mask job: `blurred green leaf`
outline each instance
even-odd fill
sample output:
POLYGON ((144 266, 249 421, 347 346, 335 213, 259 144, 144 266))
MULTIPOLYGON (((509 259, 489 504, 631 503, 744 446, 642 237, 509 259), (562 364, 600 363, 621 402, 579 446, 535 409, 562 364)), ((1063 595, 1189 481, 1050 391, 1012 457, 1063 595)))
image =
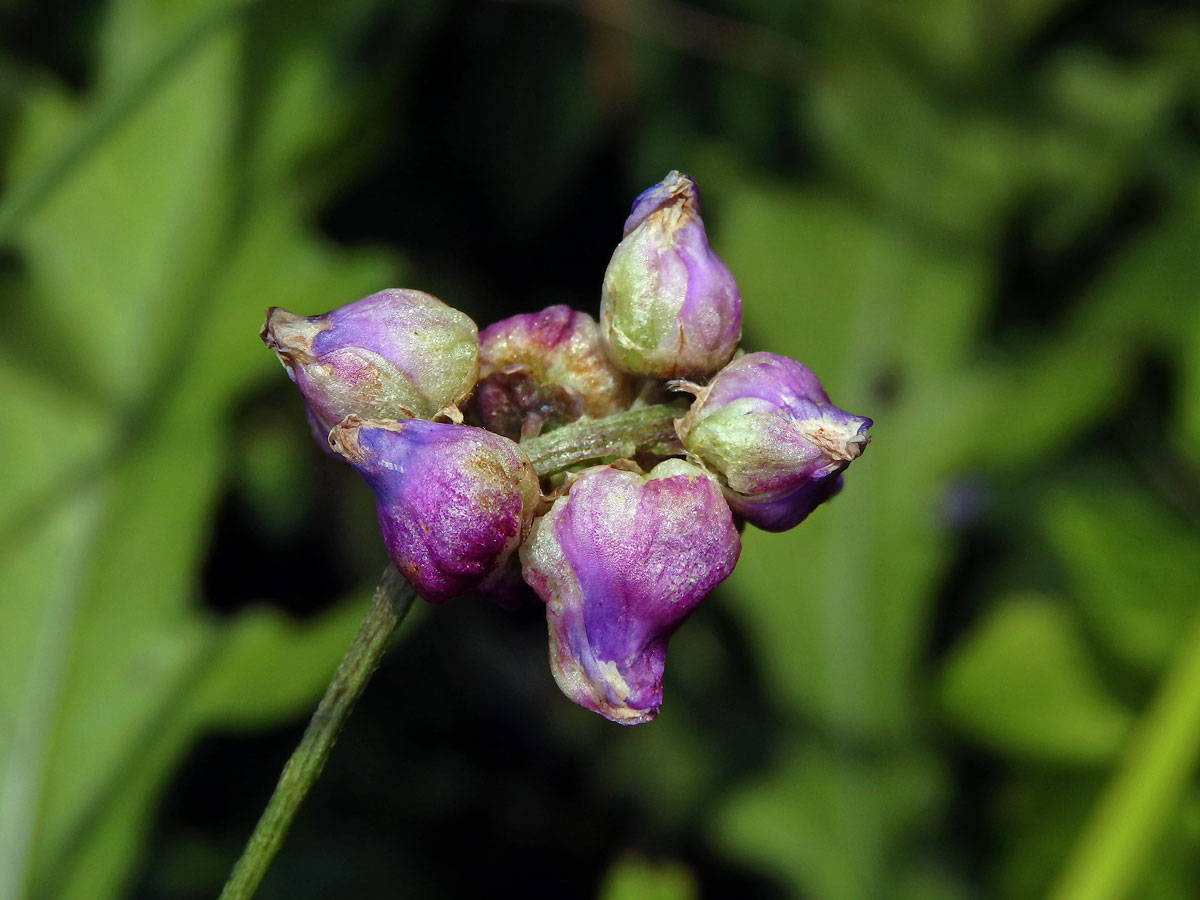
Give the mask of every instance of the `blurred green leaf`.
POLYGON ((1084 823, 1101 786, 1101 776, 1093 771, 1079 772, 1056 766, 1048 770, 1026 766, 1011 774, 994 799, 999 844, 990 895, 1013 900, 1044 896, 1084 823))
POLYGON ((1148 342, 1156 347, 1175 352, 1187 345, 1188 329, 1200 301, 1200 255, 1194 251, 1200 244, 1200 180, 1194 179, 1188 185, 1189 191, 1176 198, 1176 204, 1169 212, 1116 251, 1087 295, 1078 317, 1078 329, 1101 338, 1120 335, 1148 342))
POLYGON ((995 15, 991 17, 990 28, 983 28, 984 9, 977 4, 957 2, 957 0, 916 0, 903 8, 882 6, 876 14, 897 33, 921 51, 921 58, 938 67, 964 76, 985 61, 987 54, 996 52, 1001 47, 995 15), (990 40, 983 40, 985 33, 990 40))
POLYGON ((878 15, 913 45, 911 49, 930 66, 945 71, 948 77, 967 78, 980 69, 996 63, 1001 56, 1019 48, 1019 43, 1067 4, 1065 0, 1011 0, 991 5, 958 2, 958 0, 920 0, 902 7, 885 5, 878 8, 878 15))
POLYGON ((915 242, 832 197, 789 189, 781 184, 741 184, 732 172, 722 195, 714 244, 738 275, 744 296, 748 350, 763 347, 798 358, 820 375, 835 404, 875 418, 874 445, 849 473, 843 494, 792 532, 769 536, 750 528, 744 536, 744 560, 729 581, 742 600, 737 610, 762 651, 768 685, 797 708, 840 730, 875 735, 902 733, 911 710, 907 675, 917 652, 928 584, 938 571, 947 548, 936 517, 940 494, 963 446, 936 436, 957 433, 977 410, 948 402, 947 391, 956 389, 945 377, 963 363, 984 302, 978 257, 943 253, 915 242), (875 394, 878 384, 891 380, 899 399, 884 406, 875 394))
POLYGON ((811 99, 801 109, 803 117, 810 119, 824 156, 851 186, 881 201, 879 205, 912 220, 972 241, 994 236, 1001 214, 1032 174, 1016 165, 1020 138, 1011 124, 980 109, 939 104, 934 93, 874 45, 853 56, 839 56, 813 79, 811 99))
POLYGON ((96 404, 88 400, 86 393, 47 377, 24 360, 0 352, 0 411, 5 421, 17 423, 37 423, 37 439, 9 440, 0 448, 0 464, 6 472, 22 474, 7 479, 4 491, 0 493, 0 563, 17 554, 10 541, 46 512, 47 507, 78 486, 80 475, 98 462, 115 442, 112 419, 96 404))
POLYGON ((1091 484, 1076 491, 1060 491, 1047 499, 1041 518, 1041 529, 1062 562, 1085 621, 1117 656, 1145 671, 1155 672, 1172 657, 1185 633, 1200 598, 1200 537, 1141 493, 1113 486, 1091 484))
POLYGON ((1000 471, 1035 464, 1069 444, 1086 426, 1119 402, 1128 390, 1137 359, 1127 336, 1100 335, 1083 328, 1027 342, 1017 358, 983 360, 953 386, 947 386, 954 396, 947 400, 970 415, 958 445, 972 465, 1000 471))
POLYGON ((194 688, 188 702, 196 708, 190 714, 205 725, 226 728, 255 727, 272 718, 301 715, 311 708, 312 699, 321 693, 333 673, 330 663, 341 659, 366 609, 362 603, 341 603, 314 622, 300 624, 272 610, 250 610, 238 617, 207 664, 205 676, 194 688))
POLYGON ((1112 758, 1133 721, 1128 711, 1108 695, 1066 609, 1048 599, 1034 595, 1017 595, 1000 602, 954 649, 941 675, 939 689, 943 708, 955 725, 974 738, 1004 753, 1065 763, 1090 764, 1112 758))
POLYGON ((1059 251, 1107 214, 1137 177, 1146 177, 1146 156, 1162 152, 1173 124, 1173 109, 1189 81, 1187 64, 1164 55, 1144 64, 1116 60, 1094 48, 1066 48, 1049 63, 1045 76, 1037 85, 1048 126, 1041 127, 1029 151, 1046 183, 1034 239, 1046 250, 1059 251))
POLYGON ((655 801, 647 815, 654 824, 666 828, 676 828, 704 812, 704 801, 716 786, 718 761, 703 741, 697 740, 696 723, 680 715, 668 719, 664 714, 653 729, 634 729, 628 738, 616 743, 605 755, 594 778, 609 791, 634 804, 641 800, 645 784, 653 784, 655 801))
MULTIPOLYGON (((790 887, 789 896, 852 900, 898 895, 891 889, 924 871, 926 884, 932 881, 915 847, 897 843, 897 835, 911 836, 941 801, 942 775, 921 753, 894 753, 884 759, 858 758, 846 748, 808 744, 789 748, 775 771, 734 791, 712 826, 718 841, 737 859, 764 868, 790 887)), ((962 896, 950 883, 942 884, 947 892, 931 896, 962 896)))
POLYGON ((598 894, 599 900, 693 900, 697 895, 697 885, 690 871, 682 864, 669 862, 653 863, 635 856, 627 856, 618 860, 610 869, 598 894))
MULTIPOLYGON (((1045 896, 1086 820, 1101 786, 1095 773, 1066 772, 1060 766, 1052 769, 1022 767, 1009 775, 996 800, 998 841, 997 864, 991 895, 1004 900, 1025 900, 1030 897, 1045 896)), ((1185 900, 1195 895, 1195 856, 1200 842, 1200 806, 1194 793, 1182 798, 1154 852, 1155 864, 1145 869, 1129 896, 1147 900, 1185 900)))
POLYGON ((1180 431, 1178 443, 1182 452, 1189 455, 1192 460, 1200 465, 1200 304, 1198 304, 1190 317, 1184 317, 1180 324, 1184 342, 1180 363, 1181 371, 1179 395, 1179 427, 1180 431))
MULTIPOLYGON (((931 585, 949 556, 948 536, 938 521, 941 494, 964 446, 938 436, 958 433, 976 410, 947 400, 948 377, 964 364, 983 309, 982 259, 974 253, 932 247, 830 195, 740 180, 736 172, 725 175, 713 243, 739 277, 744 299, 748 350, 763 347, 806 361, 820 376, 836 404, 875 418, 874 445, 848 474, 842 494, 792 532, 772 536, 749 528, 743 536, 743 562, 728 582, 739 600, 733 608, 752 638, 767 687, 779 702, 787 723, 810 722, 835 741, 903 749, 913 757, 906 774, 930 765, 912 739, 916 709, 912 677, 923 638, 931 585), (887 382, 896 398, 881 402, 876 391, 887 382)), ((937 817, 938 790, 932 788, 915 809, 891 792, 892 775, 886 762, 873 760, 841 769, 833 752, 828 763, 804 759, 804 777, 789 757, 721 808, 722 837, 733 853, 784 875, 800 897, 853 898, 879 896, 884 887, 933 870, 929 857, 903 849, 914 822, 937 817)))
MULTIPOLYGON (((317 695, 353 632, 358 611, 345 603, 304 627, 258 611, 221 622, 199 608, 197 578, 231 440, 226 424, 234 401, 261 378, 278 376, 277 366, 256 338, 264 307, 275 304, 321 309, 377 288, 393 267, 379 257, 336 255, 302 229, 289 194, 266 194, 259 205, 239 206, 232 188, 237 28, 214 33, 80 162, 27 218, 15 241, 29 272, 19 316, 75 366, 85 388, 68 393, 46 362, 22 358, 20 347, 0 362, 0 390, 7 420, 28 422, 30 438, 11 449, 23 483, 0 504, 6 541, 0 566, 0 631, 16 650, 0 657, 0 706, 6 726, 0 737, 0 897, 104 898, 118 893, 142 842, 154 796, 191 739, 206 725, 247 726, 301 711, 317 695)), ((30 98, 14 177, 32 172, 57 143, 77 133, 88 115, 49 89, 30 98)), ((157 6, 130 2, 114 6, 110 28, 132 55, 172 34, 157 6)), ((304 143, 309 131, 274 134, 276 144, 304 143)))
MULTIPOLYGON (((203 50, 196 51, 145 103, 71 172, 19 232, 19 245, 27 262, 36 299, 22 310, 29 327, 76 368, 96 401, 128 407, 149 378, 179 349, 161 337, 178 331, 190 300, 180 288, 190 286, 212 254, 221 220, 216 205, 227 198, 227 174, 221 170, 222 146, 230 141, 232 121, 234 46, 227 31, 214 37, 203 50)), ((29 99, 25 127, 14 155, 15 178, 36 177, 38 163, 87 123, 87 117, 48 89, 29 99)))

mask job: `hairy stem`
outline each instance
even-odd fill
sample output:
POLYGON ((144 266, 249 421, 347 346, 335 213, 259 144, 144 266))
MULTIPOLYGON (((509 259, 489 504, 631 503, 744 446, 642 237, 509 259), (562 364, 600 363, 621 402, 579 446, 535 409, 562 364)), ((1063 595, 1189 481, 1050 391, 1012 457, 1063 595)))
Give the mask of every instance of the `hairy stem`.
MULTIPOLYGON (((662 449, 676 441, 674 421, 686 413, 687 407, 683 402, 638 408, 600 419, 585 419, 556 429, 543 436, 522 441, 521 446, 530 459, 539 476, 546 476, 588 462, 604 459, 630 457, 641 450, 662 449)), ((682 455, 682 450, 676 446, 670 451, 675 455, 682 455)))
POLYGON ((359 630, 320 702, 301 740, 286 764, 272 796, 220 896, 221 900, 247 900, 253 895, 281 844, 304 798, 320 773, 339 734, 355 704, 380 661, 392 635, 411 607, 415 592, 390 565, 377 588, 359 630))

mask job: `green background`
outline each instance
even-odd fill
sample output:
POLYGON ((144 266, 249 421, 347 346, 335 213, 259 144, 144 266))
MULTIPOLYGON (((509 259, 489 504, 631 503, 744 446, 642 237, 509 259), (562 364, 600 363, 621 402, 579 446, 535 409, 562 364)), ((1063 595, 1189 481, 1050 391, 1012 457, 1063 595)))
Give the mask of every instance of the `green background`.
POLYGON ((1103 0, 749 0, 504 2, 0 0, 0 899, 213 898, 361 615, 384 560, 366 487, 312 444, 294 388, 256 337, 267 305, 315 314, 387 286, 419 287, 486 322, 561 301, 596 314, 601 276, 633 196, 675 167, 699 180, 711 239, 743 288, 746 348, 794 355, 819 373, 836 404, 875 419, 874 440, 838 498, 787 535, 746 531, 741 565, 673 640, 662 717, 626 731, 569 704, 551 682, 539 609, 508 613, 469 598, 416 611, 378 674, 261 891, 260 897, 877 898, 1195 898, 1200 886, 1200 442, 1200 14, 1192 4, 1103 0))

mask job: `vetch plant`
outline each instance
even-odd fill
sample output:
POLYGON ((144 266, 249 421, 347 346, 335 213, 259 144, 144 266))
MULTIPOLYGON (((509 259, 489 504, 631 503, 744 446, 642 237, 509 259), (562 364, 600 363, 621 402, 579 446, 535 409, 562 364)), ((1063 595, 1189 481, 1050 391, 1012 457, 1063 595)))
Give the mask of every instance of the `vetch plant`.
POLYGON ((846 467, 864 451, 871 421, 833 406, 816 376, 804 364, 768 352, 740 354, 741 298, 734 276, 708 244, 692 177, 673 172, 637 198, 604 277, 599 321, 563 305, 511 317, 479 331, 467 316, 419 290, 386 290, 312 318, 272 308, 261 333, 301 392, 312 431, 323 448, 354 466, 374 493, 384 545, 393 564, 221 896, 229 900, 251 896, 414 594, 436 604, 470 591, 511 604, 524 595, 546 607, 552 676, 568 698, 616 723, 635 726, 659 714, 669 638, 710 591, 733 571, 740 552, 739 529, 743 521, 773 532, 793 527, 839 490, 846 467))

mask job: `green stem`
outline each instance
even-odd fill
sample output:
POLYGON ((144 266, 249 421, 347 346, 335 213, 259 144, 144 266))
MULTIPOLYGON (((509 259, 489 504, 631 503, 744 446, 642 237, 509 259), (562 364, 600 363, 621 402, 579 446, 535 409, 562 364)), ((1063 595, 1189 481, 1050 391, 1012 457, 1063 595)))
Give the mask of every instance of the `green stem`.
POLYGON ((411 607, 414 591, 390 565, 375 591, 371 604, 358 632, 328 687, 301 740, 285 766, 271 798, 220 896, 221 900, 247 900, 253 895, 281 844, 305 796, 320 773, 339 734, 355 704, 380 661, 392 635, 411 607))
POLYGON ((1115 900, 1127 896, 1172 812, 1176 809, 1200 752, 1200 616, 1196 618, 1191 633, 1179 649, 1174 664, 1163 681, 1114 776, 1106 786, 1051 896, 1051 900, 1115 900))
MULTIPOLYGON (((541 477, 587 462, 604 459, 631 457, 639 451, 662 447, 676 441, 674 421, 685 414, 688 405, 680 403, 642 407, 599 419, 585 419, 556 429, 543 436, 525 440, 520 444, 541 477)), ((682 455, 682 450, 677 446, 670 449, 670 455, 682 455)))

